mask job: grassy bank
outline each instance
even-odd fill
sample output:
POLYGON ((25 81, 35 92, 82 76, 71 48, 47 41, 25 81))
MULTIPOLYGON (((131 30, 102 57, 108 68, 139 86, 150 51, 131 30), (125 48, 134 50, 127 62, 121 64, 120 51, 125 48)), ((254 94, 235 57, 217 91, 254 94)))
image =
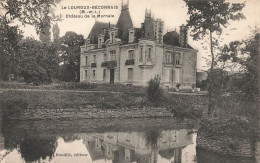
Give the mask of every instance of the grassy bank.
POLYGON ((54 90, 83 90, 100 91, 104 91, 123 92, 127 92, 144 93, 145 91, 144 87, 136 86, 132 86, 130 87, 125 85, 117 84, 112 84, 114 85, 109 84, 105 84, 85 83, 78 83, 70 82, 72 83, 66 82, 59 82, 53 83, 49 85, 44 85, 34 86, 33 84, 29 84, 20 82, 0 82, 0 88, 5 89, 35 89, 54 90))
MULTIPOLYGON (((8 90, 0 94, 1 105, 7 115, 10 114, 16 114, 17 116, 25 110, 48 109, 69 109, 73 108, 76 112, 80 109, 89 109, 94 108, 100 110, 118 110, 122 111, 133 108, 135 109, 150 108, 157 108, 166 109, 173 113, 176 116, 182 118, 198 118, 202 116, 202 112, 207 105, 207 96, 199 96, 179 95, 164 93, 164 97, 161 103, 154 103, 147 100, 145 93, 140 92, 123 92, 119 93, 107 92, 82 92, 70 91, 72 92, 64 91, 42 91, 32 90, 24 91, 8 90)), ((149 111, 146 113, 149 114, 149 111)))

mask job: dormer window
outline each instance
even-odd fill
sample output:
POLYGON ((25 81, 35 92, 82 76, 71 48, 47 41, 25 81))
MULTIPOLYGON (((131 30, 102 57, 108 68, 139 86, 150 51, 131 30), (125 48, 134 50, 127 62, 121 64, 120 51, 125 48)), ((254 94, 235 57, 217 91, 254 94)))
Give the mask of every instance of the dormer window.
POLYGON ((98 48, 102 48, 102 47, 104 40, 104 35, 100 34, 98 37, 98 48))
POLYGON ((111 35, 111 43, 115 42, 114 41, 114 32, 112 32, 111 35))
POLYGON ((135 30, 136 29, 132 28, 130 29, 129 30, 129 38, 128 42, 130 43, 134 42, 134 34, 135 30))
POLYGON ((98 48, 101 48, 102 46, 102 39, 100 37, 98 40, 98 48))
POLYGON ((91 44, 90 43, 90 39, 87 39, 86 42, 87 45, 91 44))

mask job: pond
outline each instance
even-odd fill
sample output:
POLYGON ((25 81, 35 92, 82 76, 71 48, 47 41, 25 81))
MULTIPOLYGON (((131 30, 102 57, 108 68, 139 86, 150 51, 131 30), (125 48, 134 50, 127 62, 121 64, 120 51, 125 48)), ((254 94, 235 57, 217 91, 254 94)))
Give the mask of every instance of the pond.
POLYGON ((224 163, 251 162, 253 161, 239 158, 226 157, 207 151, 196 149, 196 135, 197 123, 193 121, 176 120, 171 118, 158 119, 154 118, 146 119, 96 119, 53 121, 10 121, 1 123, 0 140, 0 162, 8 163, 11 162, 43 162, 68 163, 72 162, 85 163, 197 163, 219 162, 224 163))

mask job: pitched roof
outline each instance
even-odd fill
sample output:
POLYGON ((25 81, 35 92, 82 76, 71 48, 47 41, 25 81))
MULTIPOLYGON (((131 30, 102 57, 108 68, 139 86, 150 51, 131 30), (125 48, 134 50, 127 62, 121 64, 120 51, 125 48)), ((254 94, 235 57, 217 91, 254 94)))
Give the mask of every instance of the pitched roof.
MULTIPOLYGON (((163 43, 168 45, 177 46, 181 46, 179 40, 179 34, 175 31, 169 31, 171 32, 167 32, 163 37, 163 43)), ((187 48, 193 49, 188 43, 187 48)))
POLYGON ((120 15, 117 23, 116 26, 118 29, 118 34, 119 38, 123 41, 128 42, 128 36, 129 38, 128 34, 129 35, 128 29, 132 28, 133 26, 132 20, 129 12, 128 7, 127 5, 126 5, 122 7, 121 13, 120 15))
MULTIPOLYGON (((103 31, 106 27, 106 29, 109 29, 109 23, 101 22, 96 21, 91 30, 88 36, 88 39, 90 39, 90 43, 93 44, 97 44, 98 42, 98 38, 97 38, 99 34, 103 34, 105 32, 103 31)), ((115 25, 114 24, 110 24, 110 27, 115 27, 115 25)))
POLYGON ((179 34, 175 31, 170 31, 172 32, 167 32, 163 37, 163 42, 168 45, 176 46, 180 46, 179 39, 179 34))

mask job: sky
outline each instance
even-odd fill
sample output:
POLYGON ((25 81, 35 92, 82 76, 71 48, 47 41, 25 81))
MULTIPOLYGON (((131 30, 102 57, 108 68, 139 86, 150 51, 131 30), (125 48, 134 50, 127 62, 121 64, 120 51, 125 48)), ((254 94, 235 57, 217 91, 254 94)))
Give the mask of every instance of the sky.
MULTIPOLYGON (((57 22, 60 29, 60 36, 62 36, 68 31, 73 31, 79 34, 82 34, 86 39, 95 21, 108 22, 116 24, 120 14, 122 0, 62 0, 60 4, 57 5, 55 9, 55 13, 62 16, 62 21, 57 22), (80 9, 69 9, 67 7, 84 6, 92 6, 94 5, 113 5, 113 6, 117 5, 119 9, 100 10, 102 15, 109 15, 113 14, 115 18, 66 18, 67 14, 71 15, 72 14, 79 15, 80 9), (63 9, 66 7, 67 9, 63 9)), ((164 32, 175 30, 179 33, 179 26, 186 23, 189 17, 187 14, 187 8, 183 0, 129 0, 129 8, 134 27, 140 27, 142 22, 144 21, 145 11, 146 8, 150 10, 150 9, 155 18, 161 18, 164 22, 164 32)), ((239 21, 230 21, 228 27, 224 29, 220 39, 222 45, 231 42, 229 41, 240 40, 246 38, 250 33, 251 27, 253 30, 255 26, 260 27, 260 0, 227 0, 231 3, 241 3, 245 2, 246 5, 242 12, 245 14, 246 19, 239 21)), ((207 69, 205 57, 207 58, 210 53, 209 50, 209 42, 207 36, 204 40, 194 41, 189 35, 188 42, 193 48, 198 50, 197 65, 197 69, 202 70, 206 70, 207 69)), ((25 36, 32 36, 38 38, 34 29, 34 27, 30 26, 25 27, 21 26, 21 28, 24 32, 25 36)), ((123 0, 124 4, 127 3, 127 0, 123 0)))

